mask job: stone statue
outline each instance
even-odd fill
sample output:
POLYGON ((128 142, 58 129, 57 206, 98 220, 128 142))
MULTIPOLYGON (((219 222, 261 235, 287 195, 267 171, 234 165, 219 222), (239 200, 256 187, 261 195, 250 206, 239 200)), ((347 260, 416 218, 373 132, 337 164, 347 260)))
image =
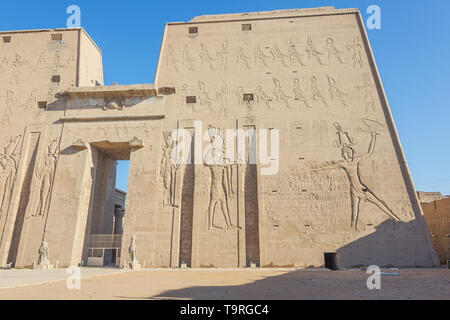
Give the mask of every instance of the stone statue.
POLYGON ((139 267, 139 262, 137 258, 136 251, 136 235, 132 235, 131 242, 129 249, 130 262, 129 263, 131 269, 135 269, 139 267))
POLYGON ((47 267, 49 266, 49 250, 48 245, 46 241, 43 241, 40 247, 38 252, 39 254, 38 266, 47 267))

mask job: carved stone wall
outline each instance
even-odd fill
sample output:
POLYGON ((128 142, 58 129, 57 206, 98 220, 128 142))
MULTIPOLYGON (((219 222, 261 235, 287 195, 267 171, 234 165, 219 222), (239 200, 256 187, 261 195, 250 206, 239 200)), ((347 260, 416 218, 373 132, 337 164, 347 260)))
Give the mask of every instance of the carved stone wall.
MULTIPOLYGON (((154 85, 93 86, 101 81, 101 53, 82 29, 11 33, 13 42, 0 44, 0 82, 8 84, 0 95, 0 145, 5 147, 0 157, 1 228, 0 263, 15 262, 17 268, 29 266, 38 259, 39 246, 45 241, 50 251, 49 262, 63 267, 79 263, 87 258, 90 232, 112 232, 112 210, 106 209, 105 202, 113 202, 111 163, 118 159, 130 158, 130 166, 120 266, 138 265, 149 267, 179 267, 183 262, 192 267, 298 266, 323 266, 325 252, 337 252, 341 266, 379 265, 384 266, 433 266, 439 263, 426 226, 359 12, 354 9, 323 8, 198 17, 187 23, 169 23, 166 27, 154 85), (227 142, 226 129, 279 131, 279 156, 268 151, 268 165, 257 154, 254 162, 249 162, 250 141, 245 143, 246 157, 231 159, 216 146, 218 142, 227 142), (196 120, 203 125, 202 131, 193 137, 202 144, 205 157, 196 165, 180 163, 172 130, 184 128, 193 135, 196 120), (52 40, 52 33, 63 33, 63 40, 52 40), (268 166, 276 164, 277 169, 267 174, 268 166)), ((277 142, 270 135, 269 148, 277 142)), ((263 136, 258 136, 256 146, 260 147, 263 136)))

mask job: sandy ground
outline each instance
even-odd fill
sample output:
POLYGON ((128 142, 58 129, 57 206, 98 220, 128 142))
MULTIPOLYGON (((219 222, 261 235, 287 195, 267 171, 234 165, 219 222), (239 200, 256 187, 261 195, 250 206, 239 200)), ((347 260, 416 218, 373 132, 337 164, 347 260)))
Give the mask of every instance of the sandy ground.
MULTIPOLYGON (((439 299, 450 300, 450 270, 442 268, 440 269, 417 269, 383 270, 387 273, 381 276, 381 290, 368 290, 366 285, 368 274, 361 270, 330 271, 326 270, 268 270, 264 269, 248 270, 170 270, 116 271, 111 274, 94 275, 81 279, 81 290, 68 290, 66 284, 66 280, 55 280, 56 282, 5 289, 0 289, 0 299, 55 299, 59 300, 76 299, 148 299, 152 300, 167 299, 219 299, 234 299, 238 300, 257 299, 365 299, 439 299)), ((86 271, 82 270, 82 276, 86 276, 86 271)))

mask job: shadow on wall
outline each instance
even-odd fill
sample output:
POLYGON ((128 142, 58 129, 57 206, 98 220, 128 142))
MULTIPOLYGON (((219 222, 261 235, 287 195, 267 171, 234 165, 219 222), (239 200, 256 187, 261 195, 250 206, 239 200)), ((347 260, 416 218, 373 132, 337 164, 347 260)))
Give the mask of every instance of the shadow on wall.
POLYGON ((372 265, 383 267, 437 267, 433 263, 434 248, 429 248, 426 240, 425 231, 417 219, 407 223, 391 220, 387 220, 375 228, 375 232, 356 240, 337 250, 339 265, 341 267, 360 267, 372 265))

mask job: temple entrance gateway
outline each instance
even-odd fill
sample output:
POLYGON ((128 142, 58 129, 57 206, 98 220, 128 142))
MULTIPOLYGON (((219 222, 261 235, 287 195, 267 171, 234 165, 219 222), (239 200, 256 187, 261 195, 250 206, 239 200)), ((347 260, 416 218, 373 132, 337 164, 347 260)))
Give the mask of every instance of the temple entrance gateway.
MULTIPOLYGON (((87 246, 82 256, 87 256, 86 262, 88 266, 117 266, 120 262, 122 237, 123 231, 123 222, 125 211, 126 192, 120 190, 116 188, 117 182, 117 169, 118 161, 129 161, 130 157, 129 143, 96 142, 91 144, 92 161, 94 165, 92 172, 93 179, 90 208, 88 219, 88 227, 89 233, 86 233, 86 238, 87 246)), ((123 179, 128 179, 128 175, 124 176, 122 171, 120 173, 123 179)))

